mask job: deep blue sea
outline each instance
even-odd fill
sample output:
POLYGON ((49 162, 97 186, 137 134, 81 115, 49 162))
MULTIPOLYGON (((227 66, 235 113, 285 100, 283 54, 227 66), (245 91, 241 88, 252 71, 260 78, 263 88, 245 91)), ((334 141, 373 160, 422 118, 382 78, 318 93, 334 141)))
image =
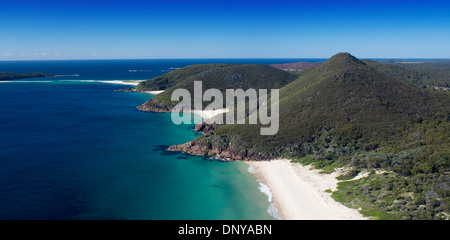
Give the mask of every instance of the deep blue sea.
POLYGON ((0 82, 0 219, 274 219, 268 211, 271 205, 263 187, 249 171, 247 164, 240 162, 227 162, 215 161, 202 157, 164 151, 170 145, 184 143, 200 136, 192 130, 194 125, 176 125, 172 123, 169 113, 151 113, 138 111, 136 107, 151 98, 150 94, 131 92, 118 92, 114 90, 132 86, 104 83, 98 80, 141 80, 148 79, 191 64, 210 63, 281 63, 301 61, 323 61, 323 59, 184 59, 180 60, 73 60, 51 61, 0 61, 0 72, 43 72, 60 75, 76 75, 50 78, 28 79, 9 82, 0 82))

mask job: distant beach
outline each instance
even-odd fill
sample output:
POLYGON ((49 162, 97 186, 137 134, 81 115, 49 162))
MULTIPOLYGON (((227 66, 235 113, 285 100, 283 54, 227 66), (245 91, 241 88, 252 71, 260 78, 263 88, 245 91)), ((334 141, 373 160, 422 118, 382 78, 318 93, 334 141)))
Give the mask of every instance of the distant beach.
POLYGON ((114 80, 110 81, 99 81, 97 82, 106 83, 115 84, 128 85, 132 85, 136 86, 141 82, 146 81, 144 80, 128 80, 130 81, 126 80, 114 80))
MULTIPOLYGON (((56 61, 50 64, 46 61, 2 62, 3 70, 10 72, 35 72, 40 70, 57 75, 65 75, 78 72, 79 76, 32 79, 24 81, 6 81, 0 88, 3 101, 0 101, 0 138, 4 144, 0 148, 0 163, 2 167, 0 177, 0 219, 49 219, 103 219, 214 220, 225 219, 229 220, 274 219, 267 211, 269 204, 266 195, 260 191, 260 185, 248 171, 248 165, 242 162, 211 161, 203 156, 191 156, 181 153, 166 152, 167 146, 188 142, 198 137, 198 133, 193 131, 194 125, 172 124, 170 114, 141 113, 134 108, 162 91, 139 92, 130 90, 143 79, 151 79, 161 74, 160 70, 172 67, 214 62, 219 60, 114 60, 56 61), (145 72, 129 72, 128 69, 152 69, 145 72), (117 93, 122 88, 128 88, 129 94, 117 93)), ((254 60, 258 63, 271 63, 275 60, 254 60)), ((213 111, 203 111, 203 117, 208 118, 213 111)), ((221 62, 237 62, 223 58, 221 62)))
POLYGON ((161 93, 165 91, 164 90, 160 90, 158 91, 142 91, 145 93, 156 95, 161 93))

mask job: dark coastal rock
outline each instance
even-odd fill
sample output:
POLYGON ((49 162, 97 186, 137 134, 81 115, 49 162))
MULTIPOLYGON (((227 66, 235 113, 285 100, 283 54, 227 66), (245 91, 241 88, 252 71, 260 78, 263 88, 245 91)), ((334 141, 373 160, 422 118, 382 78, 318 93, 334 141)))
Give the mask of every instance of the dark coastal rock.
POLYGON ((127 88, 125 89, 118 89, 113 91, 122 92, 132 92, 137 91, 132 88, 127 88))
POLYGON ((208 134, 213 131, 219 127, 217 124, 207 124, 204 120, 204 122, 195 125, 194 130, 202 133, 203 134, 208 134))
POLYGON ((193 155, 209 156, 212 158, 224 160, 229 161, 258 161, 269 160, 275 158, 272 156, 268 156, 261 154, 250 154, 246 151, 242 152, 237 151, 232 148, 227 148, 210 144, 207 145, 196 140, 183 144, 170 146, 167 151, 177 151, 184 152, 188 154, 193 155))
MULTIPOLYGON (((150 100, 141 105, 137 107, 140 111, 153 112, 159 112, 163 113, 167 112, 171 112, 171 108, 166 107, 154 102, 151 98, 150 100)), ((138 90, 135 88, 128 88, 124 89, 119 89, 114 91, 123 92, 147 92, 144 90, 138 90)))
POLYGON ((160 106, 159 104, 156 104, 152 99, 139 106, 138 105, 138 109, 142 111, 153 112, 158 112, 162 113, 171 112, 172 109, 168 107, 164 106, 160 106))
POLYGON ((232 160, 244 160, 244 157, 240 155, 236 154, 229 150, 219 147, 209 146, 202 144, 195 140, 190 142, 183 144, 171 146, 167 149, 170 151, 177 151, 184 152, 188 154, 195 155, 209 156, 213 157, 217 159, 232 160))

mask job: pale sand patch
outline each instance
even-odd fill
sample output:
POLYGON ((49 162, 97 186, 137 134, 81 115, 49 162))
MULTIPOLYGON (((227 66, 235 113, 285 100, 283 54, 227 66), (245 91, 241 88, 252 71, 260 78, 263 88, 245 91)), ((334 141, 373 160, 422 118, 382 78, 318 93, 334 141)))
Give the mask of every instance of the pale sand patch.
POLYGON ((165 91, 163 90, 159 90, 157 91, 143 91, 144 93, 153 94, 151 95, 156 95, 161 93, 165 91))
POLYGON ((110 81, 97 81, 97 82, 113 84, 130 85, 136 86, 141 82, 146 81, 144 80, 133 80, 127 81, 117 80, 114 80, 110 81))
POLYGON ((225 107, 224 109, 208 110, 192 110, 189 112, 195 113, 201 115, 204 121, 206 121, 216 116, 217 115, 225 113, 228 111, 225 107))
POLYGON ((350 220, 369 219, 364 217, 355 209, 348 208, 332 199, 330 193, 326 193, 325 190, 336 190, 338 181, 335 177, 340 173, 324 174, 320 174, 318 170, 311 170, 310 167, 295 163, 291 163, 288 159, 253 162, 246 162, 256 170, 256 177, 270 188, 273 195, 273 201, 283 219, 292 220, 350 220))

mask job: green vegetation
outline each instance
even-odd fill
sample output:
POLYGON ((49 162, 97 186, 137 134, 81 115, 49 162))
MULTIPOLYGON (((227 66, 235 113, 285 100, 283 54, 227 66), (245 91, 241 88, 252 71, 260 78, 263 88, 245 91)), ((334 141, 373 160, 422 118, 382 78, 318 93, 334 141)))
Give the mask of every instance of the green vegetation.
POLYGON ((333 197, 348 206, 375 209, 382 213, 386 213, 402 219, 445 219, 450 211, 450 192, 448 171, 450 167, 450 143, 448 134, 450 125, 448 121, 424 121, 414 126, 402 136, 381 147, 371 151, 359 151, 354 154, 348 166, 358 169, 383 169, 389 171, 382 174, 372 174, 367 178, 354 181, 340 183, 338 191, 333 193, 333 197), (352 196, 356 198, 350 202, 341 201, 346 196, 352 196))
POLYGON ((444 95, 431 93, 387 77, 353 57, 345 55, 337 55, 317 68, 300 77, 295 81, 280 89, 280 128, 278 134, 271 136, 263 136, 259 134, 260 125, 225 125, 204 138, 214 142, 223 142, 224 146, 230 146, 238 152, 249 154, 265 154, 268 158, 281 157, 301 157, 312 154, 333 162, 338 160, 343 153, 352 152, 360 148, 376 148, 382 143, 403 131, 410 128, 414 123, 425 118, 445 117, 449 114, 444 102, 448 103, 448 97, 444 95), (444 115, 434 116, 441 111, 444 115), (217 140, 225 136, 226 140, 217 140))
POLYGON ((150 79, 139 84, 135 89, 141 91, 151 91, 164 90, 172 87, 189 78, 209 69, 214 68, 219 68, 224 66, 224 64, 199 64, 197 65, 193 65, 185 67, 152 79, 150 79))
POLYGON ((52 76, 54 75, 43 73, 34 72, 30 73, 16 73, 4 72, 0 72, 0 81, 4 81, 17 79, 30 78, 50 77, 52 76))
MULTIPOLYGON (((178 103, 171 101, 171 95, 174 90, 181 88, 186 89, 191 93, 193 103, 193 85, 194 81, 202 81, 203 91, 211 88, 215 88, 224 92, 227 89, 242 89, 246 90, 250 88, 261 89, 277 89, 282 87, 296 79, 297 74, 291 74, 287 72, 270 66, 258 64, 246 64, 242 65, 226 64, 207 64, 203 65, 195 65, 177 70, 159 77, 143 82, 136 87, 137 90, 165 90, 164 92, 152 98, 147 104, 155 105, 166 109, 170 109, 178 103)), ((203 107, 207 106, 210 102, 203 102, 203 107)))
POLYGON ((446 93, 428 91, 389 77, 381 73, 348 54, 338 54, 320 66, 306 73, 280 90, 280 130, 275 136, 263 136, 259 134, 260 125, 225 125, 206 135, 194 140, 204 146, 225 149, 245 159, 270 159, 282 157, 290 158, 304 164, 311 164, 327 173, 331 172, 337 167, 349 166, 353 169, 347 176, 340 176, 340 180, 351 179, 359 172, 366 169, 382 169, 390 171, 395 177, 382 179, 395 185, 395 181, 414 181, 417 189, 410 199, 425 199, 425 202, 432 202, 433 208, 419 206, 417 202, 402 201, 407 187, 395 191, 388 187, 374 187, 361 190, 367 184, 375 184, 379 177, 375 173, 368 178, 349 183, 342 183, 338 191, 333 194, 336 199, 356 208, 361 207, 363 213, 383 219, 397 218, 406 219, 439 219, 449 213, 448 200, 450 193, 450 179, 448 175, 450 167, 449 104, 449 97, 446 93), (391 200, 378 200, 378 197, 391 200))
POLYGON ((363 60, 363 62, 380 72, 390 77, 424 88, 431 88, 435 86, 440 87, 450 87, 450 62, 443 61, 439 62, 429 62, 407 63, 381 63, 369 60, 363 60))
POLYGON ((448 190, 442 189, 442 186, 448 184, 448 179, 439 174, 427 175, 420 174, 408 177, 399 175, 393 172, 379 174, 371 174, 367 177, 358 180, 341 182, 337 185, 339 190, 332 193, 332 197, 338 201, 349 207, 362 209, 361 213, 366 216, 373 216, 379 219, 407 219, 412 220, 425 219, 432 220, 447 219, 446 213, 450 211, 450 197, 448 190))
POLYGON ((168 109, 177 103, 170 102, 171 92, 178 87, 193 91, 193 80, 203 80, 203 90, 210 88, 226 89, 231 88, 280 88, 280 128, 278 134, 271 136, 260 136, 261 125, 224 125, 194 140, 193 145, 227 152, 238 159, 260 160, 284 157, 306 165, 313 165, 324 173, 329 173, 340 167, 351 169, 338 178, 341 182, 332 197, 350 207, 360 209, 362 214, 380 219, 446 219, 450 213, 450 152, 449 117, 450 96, 448 91, 428 91, 429 86, 448 86, 447 65, 415 64, 384 64, 366 60, 361 61, 346 53, 339 53, 318 67, 300 72, 290 73, 262 65, 235 65, 219 64, 194 66, 184 74, 182 69, 144 83, 137 88, 153 90, 166 89, 164 93, 152 98, 149 102, 168 109), (371 172, 368 177, 352 180, 359 172, 371 172))

